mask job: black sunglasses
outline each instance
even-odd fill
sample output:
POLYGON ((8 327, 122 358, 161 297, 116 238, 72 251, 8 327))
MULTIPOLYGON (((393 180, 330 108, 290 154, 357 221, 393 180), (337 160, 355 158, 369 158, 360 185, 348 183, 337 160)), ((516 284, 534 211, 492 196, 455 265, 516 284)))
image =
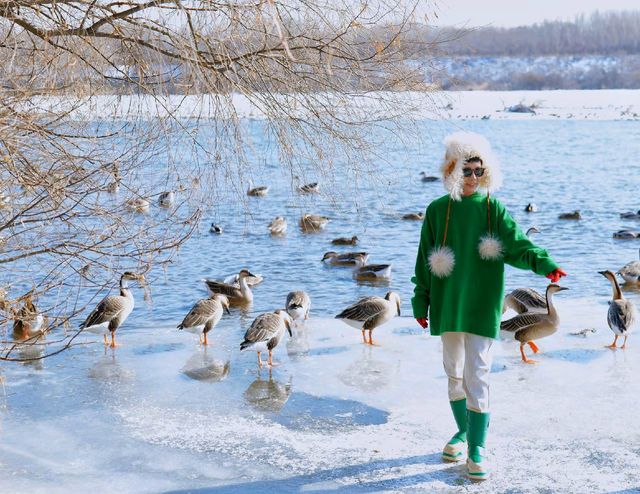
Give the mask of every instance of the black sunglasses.
POLYGON ((462 168, 463 173, 463 177, 470 177, 475 174, 476 177, 482 177, 484 174, 485 169, 483 167, 479 167, 474 169, 467 167, 462 168))

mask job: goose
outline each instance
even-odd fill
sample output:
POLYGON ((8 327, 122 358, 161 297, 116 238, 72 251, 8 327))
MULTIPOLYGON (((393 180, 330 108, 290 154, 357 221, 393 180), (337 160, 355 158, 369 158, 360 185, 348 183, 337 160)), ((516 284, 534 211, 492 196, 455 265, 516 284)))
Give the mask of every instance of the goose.
POLYGON ((106 189, 108 193, 114 194, 118 194, 120 190, 120 188, 119 181, 114 181, 107 184, 106 189))
POLYGON ((613 238, 618 239, 628 240, 629 239, 634 239, 638 237, 639 235, 638 233, 628 230, 620 230, 618 231, 613 233, 613 238))
POLYGON ((389 280, 391 279, 391 264, 366 264, 355 267, 352 275, 354 279, 366 281, 389 280))
POLYGON ((239 305, 251 303, 253 300, 253 294, 247 282, 247 278, 250 277, 255 276, 246 269, 242 269, 238 274, 238 278, 239 286, 236 286, 218 281, 205 279, 204 281, 211 293, 220 293, 227 296, 231 305, 239 305))
POLYGON ((159 194, 158 202, 161 207, 168 208, 172 207, 175 202, 175 192, 173 191, 166 191, 159 194))
POLYGON ((339 254, 334 251, 327 251, 324 255, 321 261, 333 266, 356 266, 365 264, 369 256, 368 252, 350 252, 339 254))
POLYGON ((286 233, 287 227, 287 222, 285 218, 281 216, 278 216, 272 220, 268 226, 269 231, 271 235, 282 235, 286 233))
POLYGON ((531 312, 547 312, 547 305, 546 298, 534 289, 528 288, 518 288, 515 289, 505 296, 503 304, 503 314, 510 308, 519 314, 531 312))
POLYGON ((541 233, 541 232, 537 227, 533 226, 532 225, 525 233, 525 234, 527 237, 531 237, 531 235, 539 233, 541 233))
POLYGON ((13 339, 17 341, 22 341, 27 340, 35 336, 44 334, 43 327, 44 317, 33 303, 30 298, 27 298, 24 304, 15 317, 12 330, 13 332, 13 339))
POLYGON ((569 220, 579 220, 582 218, 579 210, 575 210, 575 211, 568 213, 563 213, 558 216, 558 219, 569 220))
POLYGON ((148 213, 150 208, 150 202, 143 198, 133 198, 125 201, 125 206, 131 211, 141 213, 148 213))
POLYGON ((320 215, 310 214, 307 213, 302 216, 300 220, 300 226, 303 232, 307 233, 310 232, 316 232, 320 230, 325 228, 326 224, 331 220, 328 217, 320 215))
POLYGON ((552 295, 558 291, 567 290, 567 287, 562 287, 556 284, 548 284, 546 291, 546 297, 547 313, 539 313, 527 312, 516 316, 501 323, 500 330, 514 333, 514 338, 520 342, 520 350, 522 361, 528 364, 536 363, 536 361, 527 358, 524 352, 524 345, 528 344, 534 353, 538 353, 539 349, 533 340, 535 340, 552 335, 556 332, 560 321, 556 310, 552 302, 552 295))
POLYGON ((209 231, 211 232, 209 233, 222 234, 223 232, 223 231, 222 227, 216 224, 212 223, 211 223, 209 231))
POLYGON ((527 212, 536 212, 538 211, 538 207, 536 204, 532 203, 528 203, 526 207, 525 205, 524 211, 527 212))
POLYGON ((87 329, 100 326, 106 326, 111 335, 111 342, 109 346, 106 335, 104 335, 104 343, 112 348, 116 348, 115 334, 120 325, 122 325, 134 308, 134 297, 126 281, 134 280, 140 283, 144 280, 143 276, 127 271, 122 274, 119 282, 120 294, 106 296, 94 309, 80 326, 81 329, 87 329))
MULTIPOLYGON (((248 286, 251 288, 263 282, 265 278, 260 274, 256 274, 254 275, 245 277, 245 280, 248 286)), ((223 279, 223 283, 231 285, 238 288, 240 287, 239 280, 239 273, 227 276, 223 279)))
POLYGON ((254 188, 250 187, 247 191, 247 196, 258 197, 262 197, 266 196, 269 190, 269 186, 259 186, 254 188))
POLYGON ((286 311, 293 321, 306 320, 309 318, 309 314, 311 302, 309 295, 304 291, 291 291, 287 296, 285 306, 286 311))
POLYGON ((400 296, 396 293, 391 291, 386 294, 384 298, 376 296, 366 297, 351 305, 338 314, 335 318, 343 320, 346 324, 362 331, 362 336, 364 344, 374 345, 372 338, 372 333, 375 328, 382 325, 393 318, 396 315, 400 316, 400 296), (365 337, 365 331, 369 330, 369 341, 365 337))
POLYGON ((612 299, 609 303, 607 318, 608 325, 614 334, 614 341, 605 347, 615 349, 619 336, 624 336, 624 342, 620 348, 625 350, 627 340, 631 327, 635 321, 635 308, 632 302, 623 296, 619 285, 613 271, 598 271, 611 282, 613 292, 612 299))
POLYGON ((334 245, 349 245, 356 246, 359 240, 357 236, 352 236, 351 238, 345 237, 341 237, 334 239, 330 242, 334 245))
POLYGON ((202 328, 202 335, 199 340, 204 346, 208 345, 207 335, 209 331, 215 327, 221 318, 224 310, 229 314, 229 299, 223 294, 216 293, 205 299, 199 300, 191 309, 177 328, 181 330, 185 328, 202 328))
POLYGON ((320 187, 318 182, 315 182, 311 183, 305 184, 299 187, 298 186, 298 191, 304 193, 318 193, 320 188, 320 187))
POLYGON ((424 220, 424 214, 423 212, 420 212, 416 213, 408 213, 403 215, 402 218, 403 220, 407 220, 420 221, 424 220))
POLYGON ((630 212, 620 213, 620 217, 624 219, 640 219, 640 210, 636 211, 638 212, 630 212))
POLYGON ((422 182, 434 182, 439 180, 439 178, 440 177, 427 175, 428 174, 424 171, 423 170, 420 174, 422 178, 421 177, 422 182))
MULTIPOLYGON (((617 273, 620 274, 627 284, 628 283, 634 284, 639 283, 640 285, 640 261, 632 261, 626 264, 617 273)), ((639 260, 640 258, 640 248, 639 250, 639 260)))
POLYGON ((286 330, 292 338, 291 324, 291 320, 285 309, 279 309, 274 312, 264 313, 258 316, 253 322, 245 334, 244 339, 240 346, 240 351, 252 350, 257 352, 258 362, 260 369, 264 363, 261 358, 261 353, 267 351, 269 355, 268 365, 273 366, 272 354, 275 347, 278 345, 286 330))

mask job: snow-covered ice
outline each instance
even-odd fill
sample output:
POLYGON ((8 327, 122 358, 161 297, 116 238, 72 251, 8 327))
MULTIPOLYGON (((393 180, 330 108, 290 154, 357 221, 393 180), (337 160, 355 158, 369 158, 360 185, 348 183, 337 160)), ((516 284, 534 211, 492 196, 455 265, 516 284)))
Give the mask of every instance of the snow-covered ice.
POLYGON ((45 372, 34 373, 24 366, 6 374, 0 466, 2 492, 226 492, 487 492, 496 493, 581 492, 636 492, 640 485, 640 418, 638 414, 640 340, 630 337, 628 350, 606 350, 612 334, 606 325, 606 303, 557 297, 562 323, 558 334, 540 341, 541 352, 538 365, 521 364, 517 344, 507 340, 496 343, 492 379, 492 417, 488 446, 493 466, 492 479, 476 486, 464 478, 464 466, 441 463, 440 449, 455 429, 447 399, 439 338, 426 336, 410 317, 397 318, 374 332, 381 347, 364 346, 359 332, 333 319, 315 318, 293 341, 286 339, 275 352, 276 368, 258 371, 254 354, 239 354, 233 345, 221 342, 205 351, 197 345, 195 335, 166 328, 144 329, 124 330, 118 350, 73 351, 45 365, 45 372), (583 337, 569 334, 586 327, 598 330, 583 337), (66 368, 61 378, 54 376, 59 367, 66 368))

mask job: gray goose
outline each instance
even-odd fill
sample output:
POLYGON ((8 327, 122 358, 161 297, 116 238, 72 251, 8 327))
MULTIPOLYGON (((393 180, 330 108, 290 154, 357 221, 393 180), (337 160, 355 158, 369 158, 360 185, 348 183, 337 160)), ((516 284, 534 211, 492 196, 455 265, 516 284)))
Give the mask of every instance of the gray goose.
POLYGON ((106 326, 111 335, 111 341, 110 345, 108 344, 106 334, 104 336, 105 345, 116 348, 115 334, 120 325, 123 324, 134 308, 134 297, 127 283, 128 280, 143 281, 143 276, 127 271, 122 274, 119 282, 120 294, 106 296, 94 309, 80 326, 81 329, 88 329, 93 327, 106 326))
POLYGON ((172 207, 175 202, 175 192, 173 191, 166 191, 161 193, 160 192, 158 202, 161 207, 168 208, 172 207))
POLYGON ((268 226, 269 231, 271 235, 282 235, 286 233, 287 229, 287 222, 285 218, 281 216, 278 216, 272 220, 268 226))
MULTIPOLYGON (((265 278, 260 274, 257 274, 249 276, 245 278, 247 285, 251 288, 263 282, 265 278)), ((239 275, 237 272, 236 274, 230 275, 224 278, 223 283, 231 285, 238 288, 240 287, 239 280, 239 275)))
POLYGON ((546 290, 546 297, 547 313, 534 313, 530 312, 524 313, 502 322, 500 326, 500 330, 514 333, 514 338, 520 342, 520 350, 522 361, 528 364, 537 362, 527 358, 524 352, 524 345, 528 344, 534 353, 538 353, 539 349, 533 340, 535 340, 549 336, 556 332, 560 321, 556 310, 552 302, 552 295, 556 292, 569 289, 555 284, 549 284, 546 290))
POLYGON ((372 333, 375 328, 382 325, 393 318, 396 315, 400 316, 400 296, 396 293, 391 291, 386 294, 384 298, 376 296, 366 297, 351 305, 338 314, 335 318, 340 319, 347 324, 357 329, 361 329, 363 341, 366 344, 374 345, 372 338, 372 333), (365 339, 365 330, 369 330, 369 340, 365 339))
POLYGON ((614 335, 614 341, 606 348, 616 349, 619 336, 624 336, 624 342, 620 348, 625 349, 628 336, 631 327, 635 320, 635 308, 632 302, 623 296, 619 285, 613 271, 598 271, 611 282, 613 293, 612 299, 609 303, 607 319, 608 324, 614 335))
POLYGON ((258 362, 260 369, 264 363, 261 358, 261 353, 266 351, 269 355, 268 365, 273 366, 272 354, 274 349, 280 342, 286 329, 292 338, 291 323, 291 319, 285 310, 280 309, 273 312, 265 313, 258 316, 246 332, 243 341, 240 345, 240 351, 252 350, 257 352, 258 362))
POLYGON ((253 294, 247 282, 247 277, 256 277, 246 269, 242 269, 238 274, 238 280, 239 286, 236 286, 218 281, 205 279, 204 281, 211 293, 219 293, 227 296, 231 305, 239 305, 251 303, 253 300, 253 294))
POLYGON ((518 288, 515 289, 505 296, 503 306, 503 313, 510 308, 519 314, 531 312, 547 312, 547 305, 546 298, 534 289, 528 288, 518 288))
POLYGON ((620 213, 620 217, 623 219, 640 219, 640 210, 636 211, 638 212, 630 212, 620 213))
POLYGON ((36 336, 44 333, 43 329, 44 317, 33 303, 30 298, 27 298, 22 307, 18 312, 15 317, 12 329, 13 335, 13 339, 17 341, 24 341, 36 336))
POLYGON ((266 196, 269 190, 269 186, 259 186, 255 187, 251 187, 247 190, 247 194, 248 196, 257 197, 262 197, 266 196))
POLYGON ((327 251, 324 255, 321 261, 333 266, 358 266, 366 264, 369 254, 366 252, 350 252, 339 254, 334 251, 327 251))
POLYGON ((330 220, 328 217, 320 215, 310 214, 303 214, 300 220, 300 226, 303 232, 307 233, 314 232, 324 229, 326 225, 330 220))
MULTIPOLYGON (((627 283, 634 284, 640 284, 640 260, 638 261, 631 261, 621 268, 618 272, 627 283)), ((640 258, 640 248, 639 250, 639 260, 640 258)))
POLYGON ((358 239, 359 240, 357 236, 352 236, 351 238, 347 237, 341 237, 334 239, 330 242, 334 245, 350 245, 354 246, 358 243, 358 239))
POLYGON ((318 193, 320 188, 318 182, 314 182, 312 183, 304 184, 298 188, 299 192, 306 193, 318 193))
POLYGON ((204 346, 208 345, 208 341, 207 336, 209 331, 215 327, 220 320, 223 314, 223 310, 229 314, 229 299, 223 294, 216 293, 211 295, 208 299, 199 300, 191 309, 177 328, 181 330, 187 328, 202 328, 202 336, 200 336, 200 341, 204 346))
POLYGON ((366 264, 361 266, 357 266, 354 270, 352 275, 354 279, 366 281, 389 280, 391 279, 391 264, 366 264))
POLYGON ((309 318, 309 314, 311 302, 309 295, 304 291, 292 291, 287 295, 285 307, 288 314, 294 321, 301 320, 306 320, 309 318))
POLYGON ((575 210, 575 211, 568 213, 561 213, 558 217, 558 219, 569 220, 579 220, 582 218, 581 214, 579 210, 575 210))

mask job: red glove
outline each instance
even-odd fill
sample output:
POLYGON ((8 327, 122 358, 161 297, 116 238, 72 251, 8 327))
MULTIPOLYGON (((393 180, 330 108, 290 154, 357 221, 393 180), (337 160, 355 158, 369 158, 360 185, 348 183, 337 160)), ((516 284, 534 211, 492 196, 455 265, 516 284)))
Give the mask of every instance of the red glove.
POLYGON ((546 277, 550 279, 552 283, 557 283, 560 279, 562 277, 567 275, 568 274, 561 269, 562 268, 558 268, 546 275, 546 277))
POLYGON ((424 318, 416 318, 416 320, 420 326, 424 329, 427 329, 428 325, 428 320, 425 316, 424 318))

